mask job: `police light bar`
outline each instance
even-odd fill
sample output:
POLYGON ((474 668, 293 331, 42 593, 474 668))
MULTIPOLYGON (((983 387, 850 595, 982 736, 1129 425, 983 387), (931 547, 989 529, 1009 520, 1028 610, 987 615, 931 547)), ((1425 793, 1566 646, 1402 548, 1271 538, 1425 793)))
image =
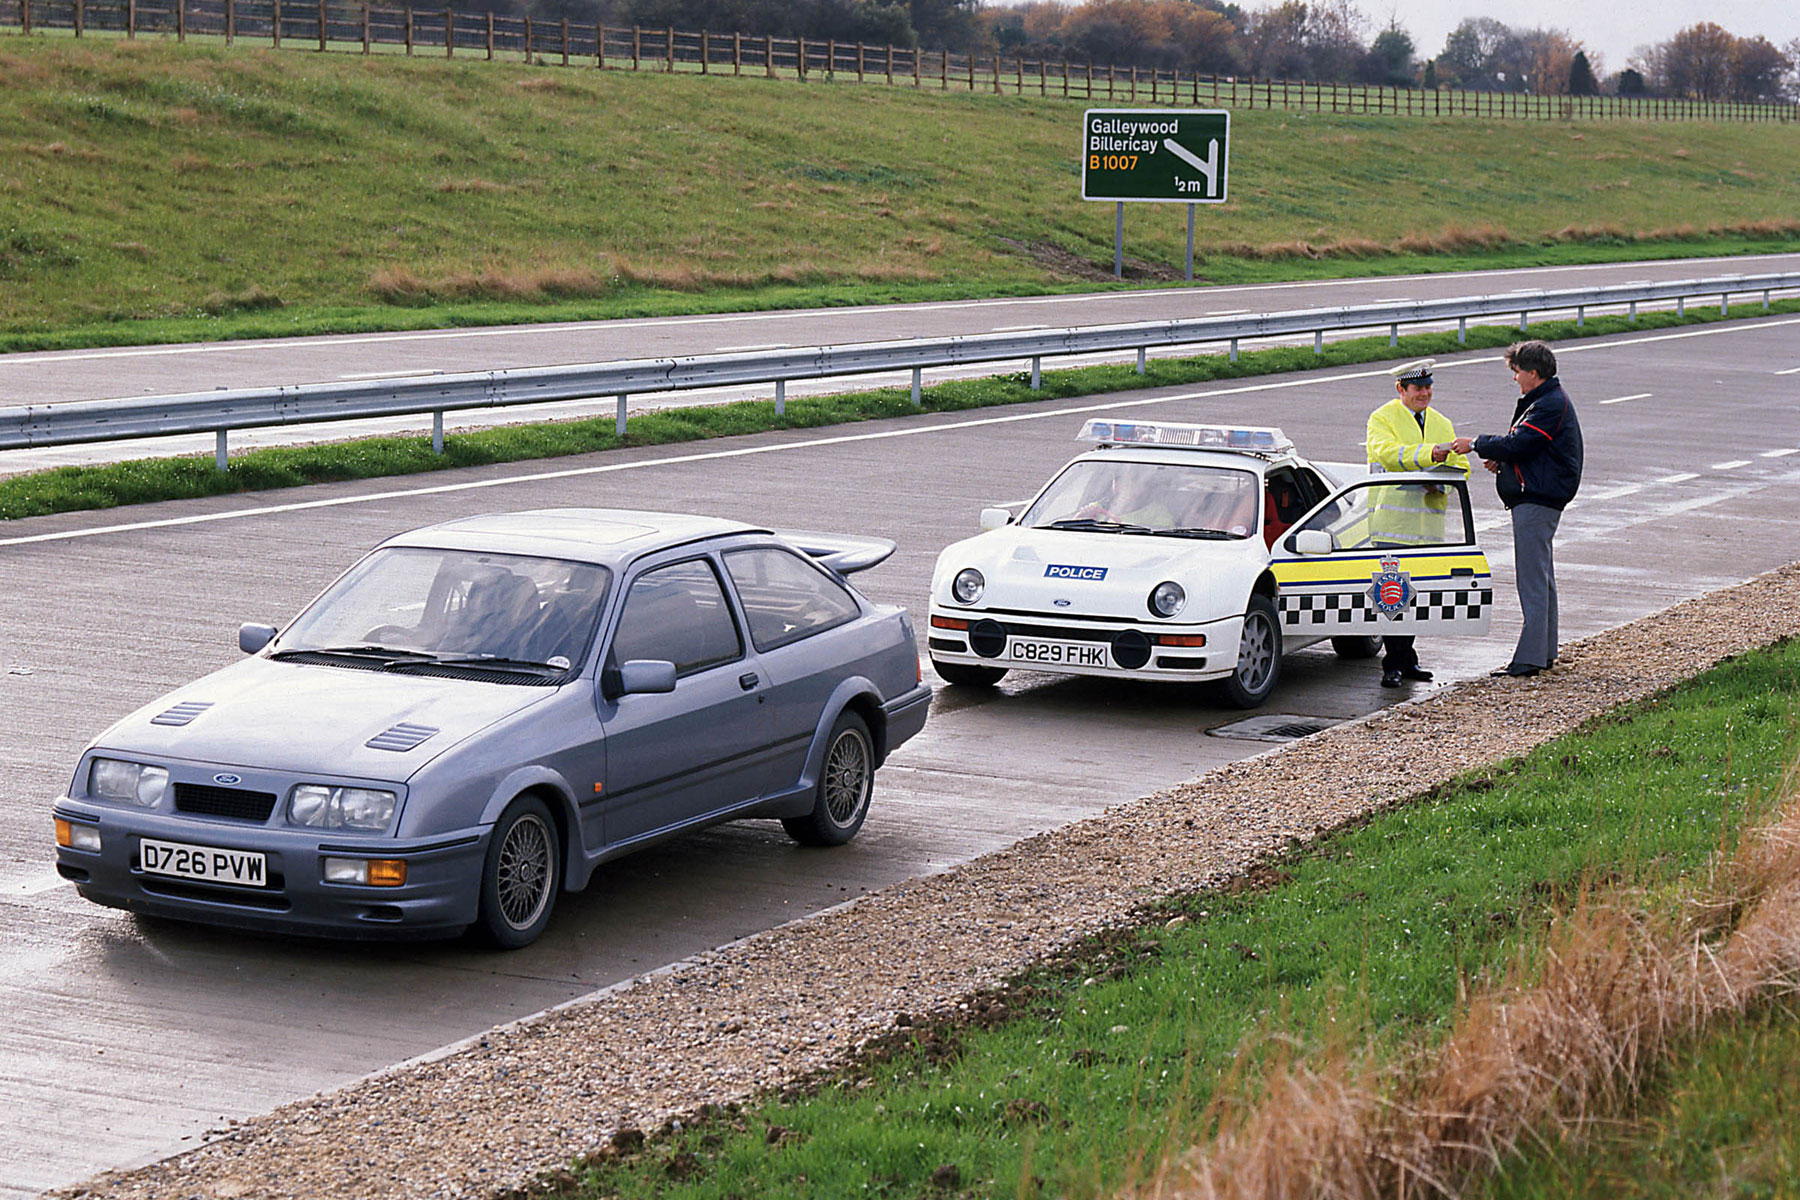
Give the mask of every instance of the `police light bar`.
POLYGON ((1161 422, 1128 422, 1100 419, 1088 419, 1077 439, 1111 445, 1139 445, 1220 450, 1259 454, 1275 454, 1294 450, 1293 444, 1280 428, 1231 426, 1161 422))

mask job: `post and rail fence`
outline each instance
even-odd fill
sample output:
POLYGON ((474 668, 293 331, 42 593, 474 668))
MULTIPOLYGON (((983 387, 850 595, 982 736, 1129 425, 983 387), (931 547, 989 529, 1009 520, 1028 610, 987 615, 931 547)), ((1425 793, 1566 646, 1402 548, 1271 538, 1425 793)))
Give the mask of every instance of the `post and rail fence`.
POLYGON ((1630 120, 1736 122, 1800 120, 1800 102, 1753 103, 1656 97, 1564 96, 1299 81, 935 50, 832 40, 614 26, 471 12, 384 7, 333 0, 0 0, 0 27, 28 34, 57 31, 75 36, 173 37, 325 51, 503 58, 552 65, 863 83, 1096 101, 1429 117, 1540 120, 1630 120))
POLYGON ((922 375, 928 369, 1029 360, 1031 386, 1040 387, 1042 359, 1135 350, 1140 374, 1149 349, 1224 344, 1235 362, 1240 340, 1313 334, 1315 353, 1322 353, 1324 333, 1386 327, 1393 346, 1402 326, 1455 322, 1463 342, 1469 319, 1517 314, 1521 331, 1527 331, 1532 314, 1574 311, 1579 326, 1590 308, 1625 308, 1634 322, 1640 305, 1717 299, 1722 316, 1731 313, 1732 297, 1758 297, 1766 312, 1772 293, 1800 291, 1800 273, 1725 276, 1661 283, 1616 285, 1192 319, 594 363, 385 379, 216 390, 198 393, 0 407, 0 451, 207 432, 216 434, 216 464, 226 470, 229 431, 345 420, 432 414, 434 448, 442 452, 444 412, 617 397, 617 433, 627 433, 627 396, 774 383, 779 414, 788 382, 911 370, 913 405, 921 405, 922 375))

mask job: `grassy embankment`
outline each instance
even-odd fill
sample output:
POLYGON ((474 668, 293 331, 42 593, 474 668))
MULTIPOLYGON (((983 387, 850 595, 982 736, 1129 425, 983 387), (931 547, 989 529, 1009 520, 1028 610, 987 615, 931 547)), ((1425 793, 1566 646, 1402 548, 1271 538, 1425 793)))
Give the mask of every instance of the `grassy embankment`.
MULTIPOLYGON (((15 36, 0 40, 0 350, 990 295, 1111 285, 1112 205, 1081 202, 1075 149, 1081 101, 450 61, 15 36)), ((1336 116, 1259 111, 1234 113, 1231 203, 1198 214, 1199 275, 1230 282, 1792 248, 1800 228, 1800 130, 1777 124, 1552 123, 1336 116)), ((1128 216, 1127 247, 1139 278, 1179 279, 1185 230, 1181 207, 1139 205, 1128 216)))
MULTIPOLYGON (((581 1164, 566 1189, 579 1197, 1112 1196, 1150 1185, 1166 1159, 1208 1139, 1271 1093, 1266 1075, 1301 1062, 1329 1073, 1346 1062, 1406 1063, 1465 1032, 1483 989, 1555 977, 1586 943, 1557 932, 1612 902, 1628 909, 1614 929, 1651 929, 1687 920, 1720 879, 1709 872, 1748 827, 1800 802, 1782 768, 1795 752, 1800 643, 1735 659, 1677 691, 1598 718, 1579 733, 1294 851, 1236 888, 1172 901, 1131 928, 975 1002, 966 1021, 900 1029, 889 1054, 811 1090, 713 1114, 640 1147, 627 1137, 581 1164)), ((1735 1180, 1740 1195, 1790 1194, 1796 1138, 1784 1117, 1800 1101, 1791 1013, 1762 1005, 1675 1044, 1637 1105, 1589 1103, 1603 1143, 1589 1155, 1547 1130, 1546 1149, 1502 1162, 1492 1196, 1610 1197, 1619 1176, 1658 1154, 1669 1183, 1642 1185, 1641 1195, 1683 1195, 1681 1180, 1735 1180)), ((1741 914, 1715 908, 1709 948, 1741 914)), ((1627 1070, 1621 1095, 1646 1076, 1627 1070)))

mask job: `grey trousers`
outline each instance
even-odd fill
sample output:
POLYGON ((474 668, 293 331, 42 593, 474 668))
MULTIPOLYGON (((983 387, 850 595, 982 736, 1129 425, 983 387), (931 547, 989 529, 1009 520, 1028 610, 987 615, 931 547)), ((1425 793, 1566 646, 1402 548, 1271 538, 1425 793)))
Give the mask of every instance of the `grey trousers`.
POLYGON ((1523 617, 1523 627, 1511 662, 1545 669, 1555 662, 1558 648, 1557 595, 1554 574, 1553 539, 1562 515, 1560 510, 1538 504, 1520 503, 1511 510, 1515 552, 1516 583, 1523 617))

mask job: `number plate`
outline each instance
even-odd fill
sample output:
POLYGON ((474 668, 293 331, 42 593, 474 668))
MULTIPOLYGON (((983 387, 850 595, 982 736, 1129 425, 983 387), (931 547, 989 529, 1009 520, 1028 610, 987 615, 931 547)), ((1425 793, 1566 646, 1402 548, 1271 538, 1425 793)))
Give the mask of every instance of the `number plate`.
POLYGON ((1104 645, 1092 643, 1073 643, 1014 637, 1010 643, 1009 656, 1013 661, 1051 665, 1094 667, 1108 667, 1108 652, 1104 645))
POLYGON ((145 838, 140 840, 140 863, 144 873, 252 887, 267 887, 266 861, 263 853, 159 841, 145 838))

